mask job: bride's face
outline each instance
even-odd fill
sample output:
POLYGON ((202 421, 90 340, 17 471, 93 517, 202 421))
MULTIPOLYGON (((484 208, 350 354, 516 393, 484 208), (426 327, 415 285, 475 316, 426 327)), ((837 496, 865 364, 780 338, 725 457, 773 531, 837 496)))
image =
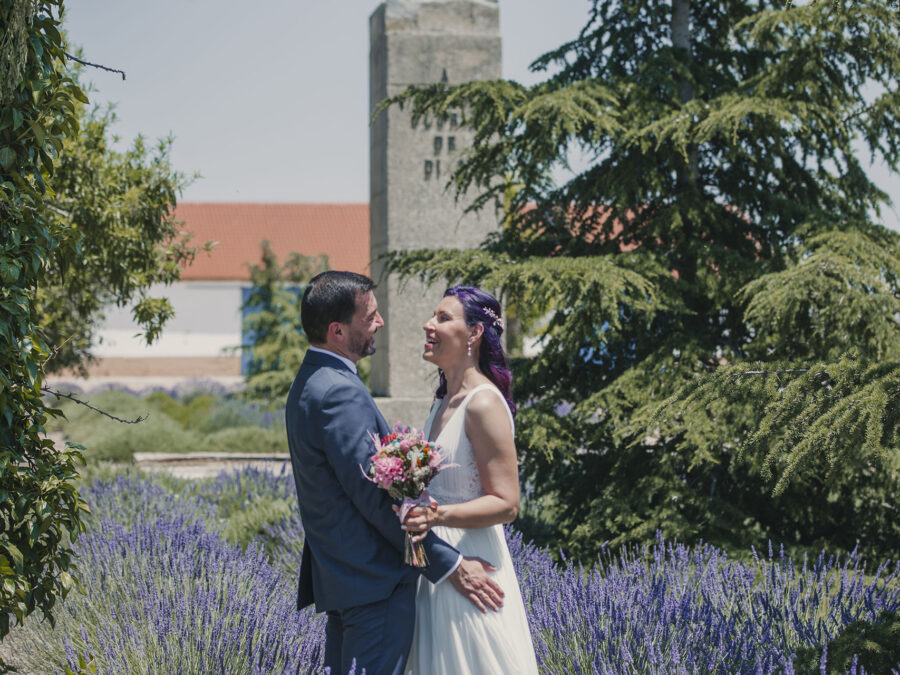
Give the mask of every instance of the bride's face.
POLYGON ((471 331, 465 322, 463 306, 455 296, 445 296, 436 308, 433 315, 423 326, 425 332, 424 359, 437 365, 443 369, 465 357, 471 331))

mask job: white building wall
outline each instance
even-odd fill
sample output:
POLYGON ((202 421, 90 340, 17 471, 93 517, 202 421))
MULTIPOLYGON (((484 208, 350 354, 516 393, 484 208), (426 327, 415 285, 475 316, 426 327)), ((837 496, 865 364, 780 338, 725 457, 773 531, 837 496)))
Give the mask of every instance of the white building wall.
POLYGON ((166 324, 159 339, 149 347, 137 334, 141 331, 132 318, 130 308, 109 307, 106 311, 106 319, 97 333, 99 339, 94 349, 95 355, 101 358, 122 357, 208 357, 240 354, 233 350, 241 344, 241 318, 242 288, 249 284, 239 281, 183 281, 170 285, 154 285, 148 294, 152 297, 168 297, 175 314, 166 324))

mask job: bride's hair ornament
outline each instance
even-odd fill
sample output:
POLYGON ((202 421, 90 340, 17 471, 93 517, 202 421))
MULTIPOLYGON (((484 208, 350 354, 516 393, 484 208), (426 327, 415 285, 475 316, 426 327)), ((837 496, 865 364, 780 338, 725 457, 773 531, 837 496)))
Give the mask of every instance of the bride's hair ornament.
POLYGON ((481 308, 484 313, 492 319, 492 323, 494 327, 502 331, 504 327, 504 323, 501 317, 489 307, 485 306, 481 308))

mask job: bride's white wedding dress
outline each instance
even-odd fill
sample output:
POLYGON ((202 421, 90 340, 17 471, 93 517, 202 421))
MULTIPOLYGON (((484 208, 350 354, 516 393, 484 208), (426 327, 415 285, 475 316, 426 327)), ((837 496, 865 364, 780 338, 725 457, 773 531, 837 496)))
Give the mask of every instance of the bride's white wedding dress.
MULTIPOLYGON (((521 594, 501 524, 484 528, 466 529, 437 526, 433 528, 437 535, 458 549, 463 555, 480 557, 498 568, 492 575, 505 593, 502 609, 482 613, 447 581, 435 584, 419 579, 416 601, 416 625, 408 668, 416 675, 502 675, 539 673, 521 594)), ((446 456, 446 461, 460 465, 437 474, 428 488, 430 494, 441 504, 466 502, 485 494, 469 440, 465 433, 465 409, 475 392, 488 388, 502 398, 500 391, 493 384, 482 384, 469 392, 434 441, 446 456)), ((432 408, 424 432, 428 439, 440 403, 438 399, 432 408)), ((514 420, 507 406, 510 423, 514 420)))

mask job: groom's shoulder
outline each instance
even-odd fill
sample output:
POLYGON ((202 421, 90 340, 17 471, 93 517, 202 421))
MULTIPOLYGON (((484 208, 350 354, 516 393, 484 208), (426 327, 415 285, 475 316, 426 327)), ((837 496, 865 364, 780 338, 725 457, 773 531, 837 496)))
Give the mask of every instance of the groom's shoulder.
POLYGON ((367 391, 357 375, 342 367, 333 367, 329 365, 323 365, 309 366, 305 364, 301 369, 300 375, 306 395, 320 398, 329 394, 343 396, 347 396, 352 394, 367 393, 367 391))

